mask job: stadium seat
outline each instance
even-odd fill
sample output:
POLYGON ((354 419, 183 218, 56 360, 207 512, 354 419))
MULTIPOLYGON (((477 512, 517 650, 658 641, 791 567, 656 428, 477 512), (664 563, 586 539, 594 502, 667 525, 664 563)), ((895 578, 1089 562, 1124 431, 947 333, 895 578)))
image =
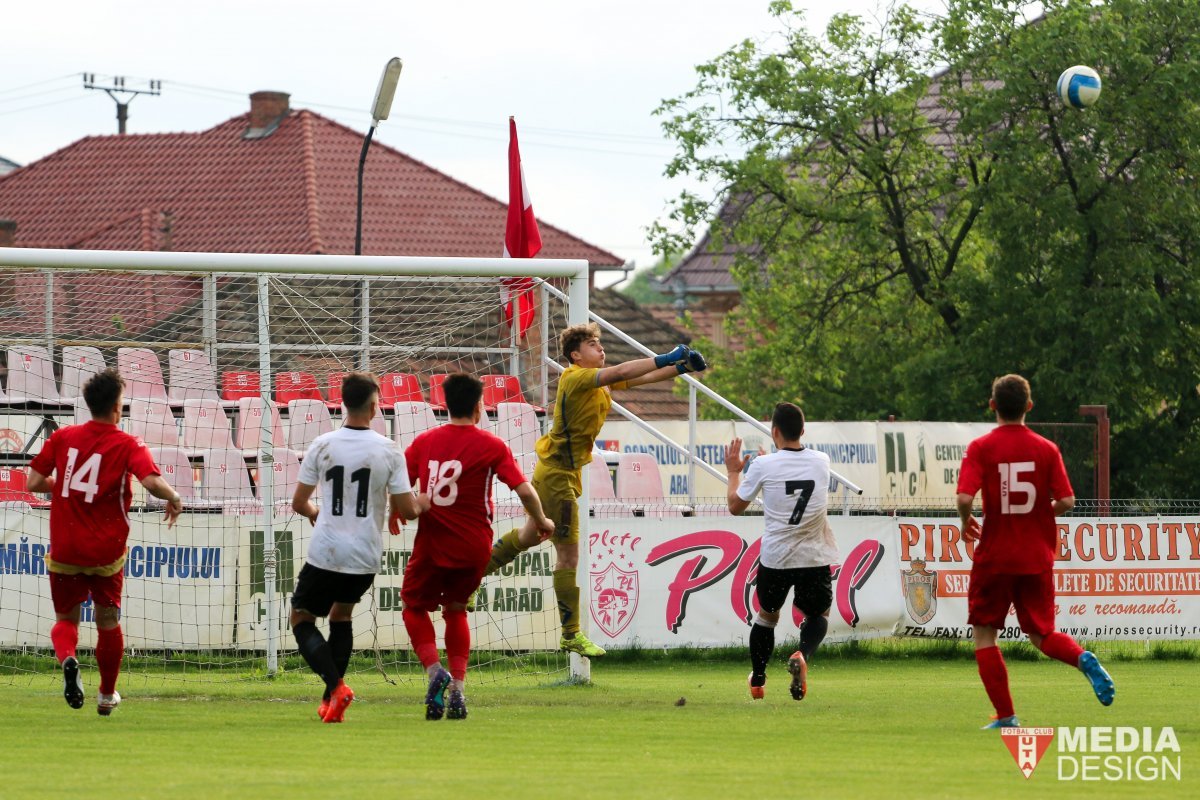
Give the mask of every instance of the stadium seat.
POLYGON ((141 438, 148 447, 178 447, 180 442, 177 422, 168 403, 160 400, 136 399, 131 401, 130 412, 130 434, 141 438))
POLYGON ((293 399, 288 405, 287 447, 302 454, 317 436, 333 431, 332 420, 328 409, 322 400, 310 399, 293 399))
POLYGON ((220 503, 226 511, 246 513, 261 509, 261 503, 255 500, 246 463, 239 450, 218 448, 201 452, 203 465, 201 471, 201 498, 208 503, 220 503))
POLYGON ((316 378, 313 374, 304 372, 283 372, 275 375, 275 401, 282 406, 287 406, 292 400, 315 400, 324 402, 316 378))
MULTIPOLYGON (((196 505, 197 497, 193 468, 186 453, 179 447, 169 446, 167 447, 151 447, 150 451, 165 481, 180 494, 185 506, 196 505)), ((166 502, 149 495, 146 502, 150 505, 163 506, 166 502)))
POLYGON ((235 446, 232 441, 230 423, 218 400, 188 400, 184 402, 183 427, 183 443, 185 448, 194 451, 214 449, 231 449, 235 446))
POLYGON ((436 426, 437 422, 429 404, 423 401, 399 402, 394 404, 394 438, 401 450, 406 450, 417 435, 436 426))
POLYGON ((600 458, 593 458, 588 467, 589 472, 590 516, 599 517, 628 516, 633 515, 633 507, 627 503, 617 499, 612 475, 606 462, 600 458))
POLYGON ((218 400, 219 396, 216 386, 213 368, 206 353, 200 350, 184 349, 170 350, 168 357, 169 377, 168 398, 176 404, 189 400, 218 400))
POLYGON ((249 371, 227 371, 222 373, 222 385, 221 398, 225 400, 234 401, 249 397, 261 397, 261 373, 249 371))
MULTIPOLYGON (((277 508, 284 507, 290 507, 297 483, 300 467, 300 462, 296 452, 286 447, 276 447, 272 449, 273 466, 273 481, 272 486, 273 506, 277 508)), ((256 482, 256 490, 261 486, 261 478, 256 482)), ((258 496, 261 501, 262 495, 259 488, 258 496)))
POLYGON ((532 406, 523 402, 500 402, 495 409, 494 433, 506 442, 514 454, 532 453, 540 431, 536 415, 532 406))
POLYGON ((62 349, 62 359, 63 363, 60 390, 60 397, 65 402, 72 402, 82 394, 82 385, 94 374, 106 368, 106 364, 98 348, 87 346, 67 346, 62 349))
POLYGON ((14 346, 7 349, 7 387, 6 398, 9 403, 27 403, 57 405, 61 403, 60 395, 55 381, 53 363, 46 348, 38 346, 14 346))
POLYGON ((27 474, 24 468, 8 467, 0 467, 0 502, 22 502, 27 503, 34 508, 48 508, 50 503, 27 490, 27 474))
MULTIPOLYGON (((371 429, 380 435, 386 437, 388 436, 387 422, 381 406, 377 406, 376 413, 370 424, 371 429)), ((345 406, 343 404, 340 408, 344 425, 345 417, 347 413, 345 406)))
MULTIPOLYGON (((484 385, 484 391, 483 398, 485 409, 491 411, 501 403, 528 403, 522 391, 519 378, 513 375, 499 374, 489 374, 480 377, 484 385)), ((529 404, 536 414, 544 414, 544 409, 529 404)))
POLYGON ((92 419, 91 413, 83 397, 77 397, 74 402, 74 407, 73 424, 84 424, 92 419))
POLYGON ((634 506, 634 514, 652 517, 683 516, 688 509, 668 503, 663 492, 661 474, 656 460, 652 455, 641 453, 620 453, 617 469, 616 494, 619 499, 634 506))
POLYGON ((126 384, 125 395, 126 402, 136 399, 151 399, 168 400, 159 358, 153 351, 145 348, 118 348, 117 367, 126 384))
POLYGON ((429 379, 429 404, 434 411, 446 411, 445 397, 443 385, 448 376, 447 374, 432 374, 429 379))
MULTIPOLYGON (((238 413, 234 445, 243 451, 243 455, 252 456, 261 448, 262 438, 263 409, 268 405, 260 396, 239 398, 238 403, 238 413)), ((278 408, 270 403, 270 411, 272 418, 272 446, 278 447, 286 444, 278 408)))
POLYGON ((328 403, 333 404, 340 405, 342 400, 342 381, 347 373, 343 372, 333 372, 328 375, 327 392, 328 403))
POLYGON ((416 375, 407 373, 385 373, 379 378, 380 390, 380 403, 382 407, 391 409, 397 402, 426 402, 416 375))

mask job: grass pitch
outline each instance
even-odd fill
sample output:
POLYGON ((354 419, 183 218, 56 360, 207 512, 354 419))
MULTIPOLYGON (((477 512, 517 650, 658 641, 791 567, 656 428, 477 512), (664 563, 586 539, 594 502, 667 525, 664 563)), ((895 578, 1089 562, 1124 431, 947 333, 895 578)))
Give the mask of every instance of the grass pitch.
POLYGON ((63 703, 58 674, 19 675, 0 683, 5 718, 0 726, 0 797, 195 798, 487 797, 757 798, 1196 797, 1200 791, 1200 688, 1195 657, 1110 651, 1105 660, 1119 688, 1115 705, 1101 708, 1081 674, 1016 647, 1007 656, 1014 697, 1023 724, 1034 726, 1173 726, 1182 749, 1183 781, 1060 782, 1052 748, 1029 781, 1024 778, 997 734, 977 730, 991 712, 968 651, 956 645, 922 652, 884 646, 820 652, 810 671, 810 696, 797 704, 788 695, 782 646, 769 674, 765 701, 750 702, 745 688, 746 664, 728 654, 693 652, 687 658, 632 654, 593 666, 593 685, 468 685, 469 720, 430 723, 423 720, 423 684, 414 677, 392 686, 365 674, 352 683, 358 695, 343 725, 322 725, 314 715, 320 687, 315 677, 293 674, 274 680, 182 683, 167 676, 131 675, 122 679, 123 705, 108 719, 94 713, 95 671, 85 673, 89 702, 77 712, 63 703))

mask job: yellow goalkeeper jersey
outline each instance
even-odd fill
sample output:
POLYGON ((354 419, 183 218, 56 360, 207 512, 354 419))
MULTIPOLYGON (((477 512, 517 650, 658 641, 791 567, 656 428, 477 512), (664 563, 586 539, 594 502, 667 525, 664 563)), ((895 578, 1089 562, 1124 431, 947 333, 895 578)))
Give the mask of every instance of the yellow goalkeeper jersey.
POLYGON ((541 466, 578 473, 592 460, 592 449, 612 404, 610 389, 623 389, 628 384, 621 382, 607 386, 598 386, 596 381, 599 369, 572 365, 560 375, 551 430, 537 441, 535 449, 541 466))

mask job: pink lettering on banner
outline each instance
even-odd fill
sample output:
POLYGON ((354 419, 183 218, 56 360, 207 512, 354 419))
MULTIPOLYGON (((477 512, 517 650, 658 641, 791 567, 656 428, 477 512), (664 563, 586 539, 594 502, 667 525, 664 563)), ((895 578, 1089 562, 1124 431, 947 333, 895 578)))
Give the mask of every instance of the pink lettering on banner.
POLYGON ((746 549, 746 544, 739 535, 728 531, 713 530, 695 532, 665 542, 653 548, 647 556, 646 563, 651 566, 656 566, 674 557, 702 550, 714 549, 721 555, 715 567, 707 572, 702 572, 709 559, 704 555, 697 555, 684 561, 675 578, 668 586, 668 598, 666 608, 666 623, 669 630, 676 634, 685 617, 688 599, 694 592, 699 591, 719 581, 733 569, 746 549))
POLYGON ((852 549, 842 565, 834 568, 835 588, 835 596, 839 614, 851 627, 855 627, 860 619, 855 602, 855 593, 865 585, 883 556, 884 550, 883 546, 878 540, 864 540, 852 549))
MULTIPOLYGON (((733 571, 729 599, 732 612, 739 619, 748 624, 759 609, 754 590, 758 573, 761 538, 749 545, 738 535, 729 531, 711 530, 687 534, 659 544, 649 552, 646 562, 650 567, 658 566, 675 557, 703 550, 711 550, 719 554, 719 560, 713 568, 705 571, 709 558, 699 553, 683 561, 675 577, 668 586, 668 597, 665 613, 666 628, 677 634, 685 618, 687 604, 692 595, 713 585, 733 571)), ((868 538, 855 546, 846 557, 843 564, 830 566, 835 585, 835 602, 839 616, 851 627, 856 627, 860 619, 856 602, 857 592, 865 586, 883 557, 885 549, 880 541, 868 538)), ((795 624, 800 625, 804 615, 793 606, 792 614, 795 624)))

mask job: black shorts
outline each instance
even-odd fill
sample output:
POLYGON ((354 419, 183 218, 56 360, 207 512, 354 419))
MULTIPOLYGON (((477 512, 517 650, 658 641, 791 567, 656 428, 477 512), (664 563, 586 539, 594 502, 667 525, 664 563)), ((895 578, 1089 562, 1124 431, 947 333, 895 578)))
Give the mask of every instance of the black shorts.
POLYGON ((831 569, 827 566, 775 569, 760 565, 757 572, 756 591, 760 607, 768 613, 777 613, 783 605, 789 590, 794 589, 793 604, 808 617, 822 616, 831 609, 832 597, 831 569))
POLYGON ((324 617, 328 615, 334 603, 353 604, 358 603, 365 592, 369 590, 373 583, 375 575, 370 573, 364 574, 341 573, 323 569, 306 562, 300 571, 291 601, 293 609, 307 612, 318 617, 324 617))

